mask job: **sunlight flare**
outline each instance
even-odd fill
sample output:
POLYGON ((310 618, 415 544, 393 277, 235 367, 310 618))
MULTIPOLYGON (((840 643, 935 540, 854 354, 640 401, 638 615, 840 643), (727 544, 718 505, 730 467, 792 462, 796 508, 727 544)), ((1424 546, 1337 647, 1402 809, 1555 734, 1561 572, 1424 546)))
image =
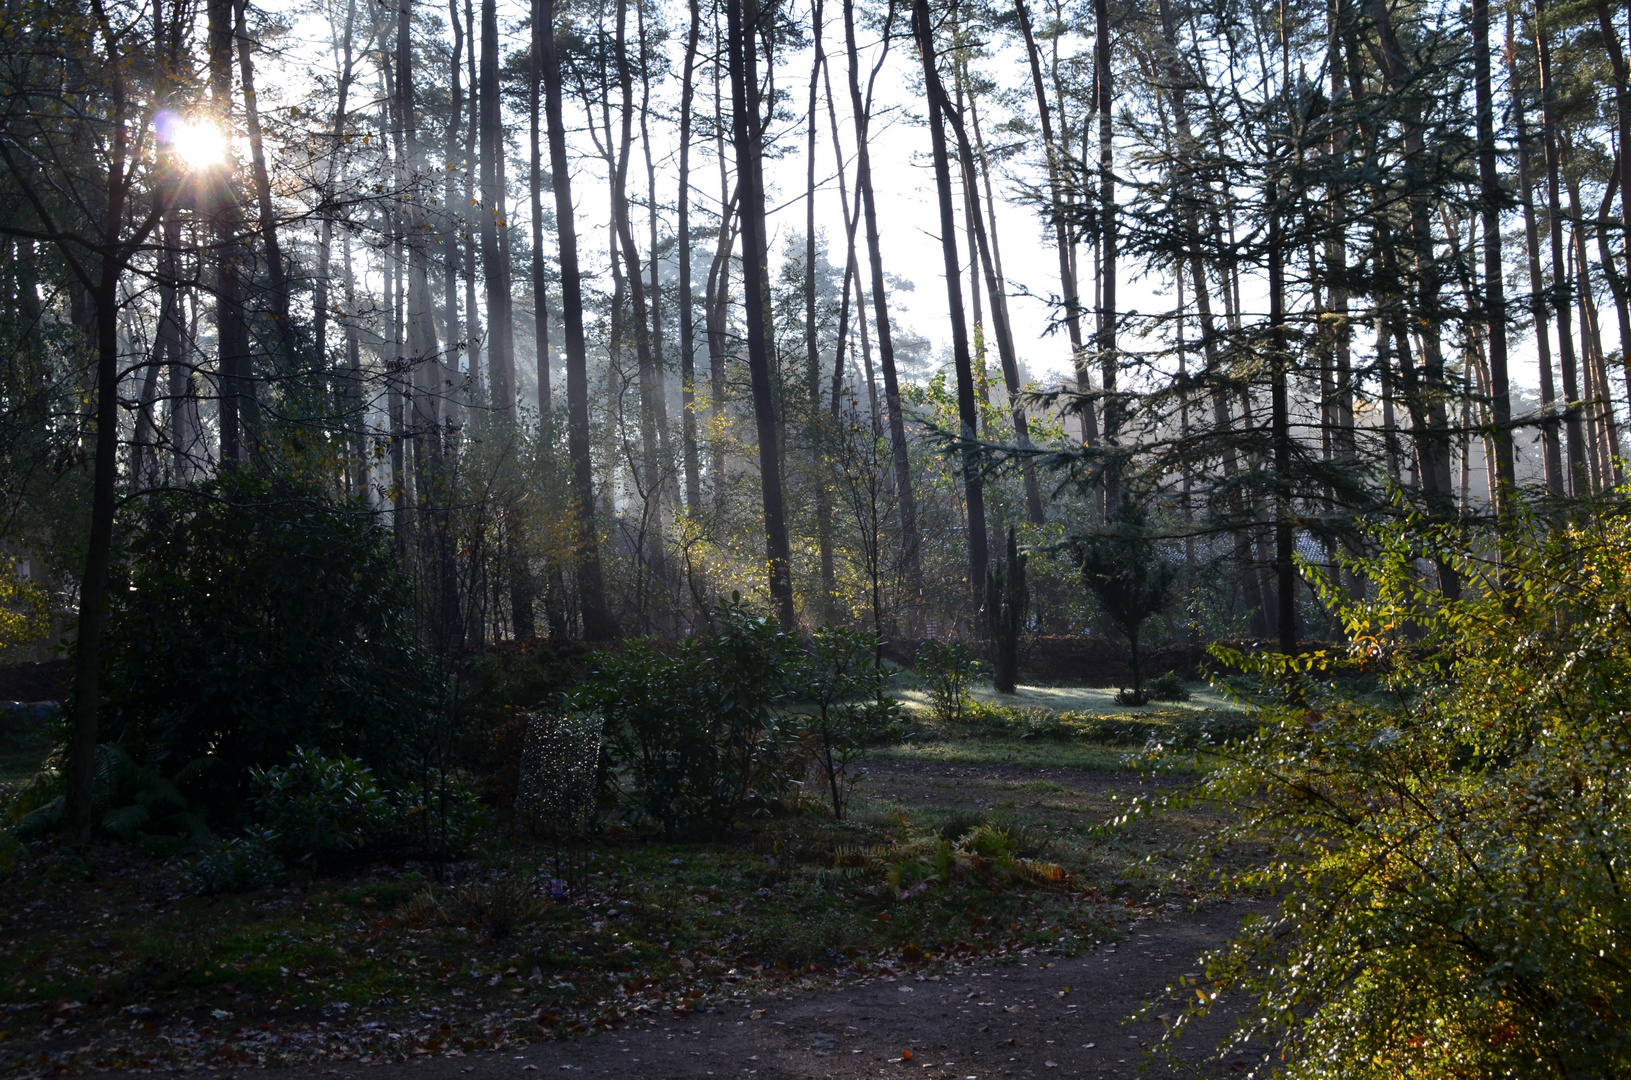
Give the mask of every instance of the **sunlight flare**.
POLYGON ((218 127, 208 121, 188 119, 173 113, 163 112, 156 119, 160 140, 169 146, 179 161, 193 169, 202 169, 221 164, 226 158, 227 140, 218 127))

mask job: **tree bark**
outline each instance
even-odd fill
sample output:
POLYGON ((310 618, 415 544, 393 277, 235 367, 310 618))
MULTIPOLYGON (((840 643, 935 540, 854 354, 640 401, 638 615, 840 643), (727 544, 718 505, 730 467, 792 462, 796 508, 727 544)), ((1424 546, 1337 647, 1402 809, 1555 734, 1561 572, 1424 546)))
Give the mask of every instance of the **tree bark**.
POLYGON ((279 346, 285 364, 294 362, 297 348, 290 319, 287 273, 279 241, 254 84, 251 45, 246 26, 247 0, 236 0, 234 11, 238 54, 247 132, 251 151, 252 174, 255 186, 260 217, 259 230, 265 251, 268 278, 272 295, 271 315, 277 328, 279 346))
POLYGON ((616 239, 626 270, 624 279, 633 307, 633 333, 637 356, 640 399, 639 425, 642 443, 641 486, 652 526, 648 550, 643 553, 656 577, 664 578, 664 544, 662 524, 662 494, 665 478, 664 440, 660 437, 658 421, 661 408, 646 290, 640 258, 632 233, 627 192, 627 179, 632 150, 633 98, 633 73, 627 54, 626 29, 627 4, 618 3, 616 16, 615 59, 622 100, 619 135, 611 194, 612 221, 616 239))
POLYGON ((515 401, 513 330, 510 270, 499 231, 507 228, 507 200, 501 184, 501 170, 504 148, 498 58, 496 0, 482 0, 480 135, 481 146, 480 167, 481 199, 480 231, 487 304, 488 348, 492 409, 501 415, 513 417, 515 401))
POLYGON ((543 247, 544 236, 542 191, 541 78, 543 39, 551 30, 542 17, 541 0, 532 0, 532 34, 529 76, 529 121, 530 151, 529 192, 531 215, 531 270, 534 305, 535 357, 538 376, 538 405, 541 430, 547 435, 550 430, 551 389, 549 375, 547 285, 543 247))
POLYGON ((980 636, 987 634, 983 614, 988 556, 988 542, 977 432, 978 414, 960 278, 960 264, 956 242, 956 221, 948 150, 944 129, 945 118, 953 112, 938 73, 931 15, 927 0, 913 0, 913 22, 921 57, 928 101, 928 119, 940 214, 941 242, 950 317, 962 447, 962 467, 967 519, 966 537, 968 580, 975 625, 980 636))
POLYGON ((1509 11, 1507 31, 1508 72, 1517 137, 1519 189, 1524 219, 1528 277, 1530 286, 1530 312, 1536 336, 1538 369, 1542 410, 1549 414, 1541 429, 1543 457, 1548 492, 1555 497, 1562 497, 1565 486, 1557 419, 1551 415, 1555 410, 1556 393, 1540 254, 1540 243, 1533 188, 1532 139, 1527 123, 1527 106, 1516 60, 1516 47, 1512 16, 1509 11))
MULTIPOLYGON (((869 112, 863 101, 859 79, 859 63, 853 4, 845 1, 843 8, 848 59, 849 87, 857 141, 856 166, 868 247, 879 360, 882 370, 897 497, 901 519, 902 562, 906 580, 908 621, 915 627, 924 603, 923 582, 915 496, 890 323, 869 149, 869 112)), ((883 44, 886 49, 890 37, 886 27, 883 44)))
POLYGON ((690 227, 690 157, 693 123, 693 82, 700 31, 699 0, 688 0, 689 20, 684 55, 681 87, 677 206, 677 227, 679 251, 679 318, 682 406, 682 451, 687 510, 694 515, 701 510, 701 486, 696 415, 694 303, 691 266, 693 251, 690 227))
MULTIPOLYGON (((995 234, 988 235, 980 206, 976 176, 981 171, 961 116, 943 100, 940 106, 954 129, 969 205, 969 219, 978 256, 971 256, 971 265, 975 258, 983 272, 991 308, 991 318, 1019 449, 1028 520, 1037 526, 1043 522, 1043 508, 1033 460, 1028 418, 1020 398, 1021 390, 1016 349, 1005 300, 1005 293, 994 256, 995 234)), ((987 177, 987 198, 991 194, 987 177)))
MULTIPOLYGON (((343 34, 338 41, 343 57, 336 88, 336 102, 330 145, 330 156, 325 171, 325 196, 336 198, 336 161, 345 159, 344 138, 350 85, 354 76, 352 35, 355 27, 356 1, 349 0, 343 34)), ((331 270, 334 216, 333 210, 324 213, 321 226, 317 264, 313 285, 314 336, 318 363, 325 371, 328 367, 328 331, 331 303, 331 270)))
POLYGON ((539 16, 549 31, 544 34, 542 71, 552 182, 555 201, 561 284, 561 306, 568 403, 568 451, 572 466, 572 489, 578 521, 576 568, 584 637, 592 642, 614 638, 616 629, 607 611, 598 552, 598 530, 595 517, 588 400, 587 350, 583 325, 583 305, 575 220, 562 107, 562 77, 554 35, 554 0, 539 0, 539 16))
POLYGON ((1535 0, 1535 33, 1541 94, 1542 138, 1546 172, 1547 208, 1553 277, 1551 294, 1558 331, 1558 342, 1565 406, 1565 449, 1570 493, 1577 497, 1588 494, 1590 487, 1582 424, 1577 407, 1580 397, 1577 361, 1573 343, 1570 309, 1573 299, 1570 293, 1563 234, 1563 212, 1561 202, 1560 149, 1549 38, 1544 26, 1546 10, 1544 0, 1535 0))
POLYGON ((473 406, 483 398, 482 356, 484 337, 482 316, 478 306, 476 272, 480 257, 478 214, 472 208, 477 207, 478 144, 481 124, 481 101, 476 48, 477 34, 472 0, 464 0, 464 21, 466 29, 466 70, 470 92, 465 133, 463 167, 463 196, 460 213, 464 247, 462 266, 464 281, 468 376, 466 382, 466 400, 473 406))
POLYGON ((759 10, 756 0, 726 0, 729 71, 732 90, 732 125, 740 199, 740 216, 743 247, 743 284, 748 361, 758 439, 766 546, 766 567, 773 608, 785 631, 793 630, 795 622, 790 573, 790 548, 785 523, 778 430, 773 395, 769 334, 766 217, 761 161, 764 144, 757 69, 757 37, 759 10))
POLYGON ((1066 218, 1062 162, 1042 73, 1040 54, 1035 41, 1030 14, 1024 0, 1015 0, 1015 10, 1027 53, 1043 140, 1049 180, 1050 207, 1060 273, 1062 300, 1079 394, 1083 395, 1081 440, 1086 445, 1098 444, 1099 436, 1096 412, 1090 395, 1092 391, 1091 372, 1081 324, 1081 305, 1066 218))
POLYGON ((812 18, 814 53, 809 84, 806 159, 806 224, 804 281, 806 362, 809 391, 808 437, 812 456, 812 483, 814 487, 819 570, 822 594, 819 610, 824 621, 832 623, 837 621, 837 589, 831 524, 832 510, 824 459, 825 429, 821 404, 821 373, 817 327, 815 207, 818 98, 821 72, 825 63, 823 35, 823 0, 814 0, 812 18))
POLYGON ((1498 513, 1507 514, 1515 483, 1515 461, 1511 430, 1511 408, 1508 373, 1506 307, 1499 207, 1503 198, 1497 168, 1489 47, 1489 0, 1472 0, 1472 21, 1477 119, 1479 180, 1483 239, 1483 314, 1487 332, 1493 438, 1497 473, 1491 484, 1498 513))
MULTIPOLYGON (((1623 255, 1626 262, 1626 276, 1622 279, 1612 268, 1606 249, 1606 238, 1600 241, 1604 249, 1604 269, 1612 282, 1619 281, 1616 296, 1623 314, 1626 305, 1625 290, 1631 287, 1631 77, 1622 43, 1606 0, 1597 0, 1596 7, 1602 34, 1614 76, 1618 155, 1615 162, 1622 212, 1621 223, 1623 255)), ((1631 353, 1631 334, 1625 325, 1628 320, 1622 317, 1622 360, 1631 353)), ((1628 401, 1631 401, 1631 362, 1625 365, 1628 401)))
MULTIPOLYGON (((206 183, 216 241, 215 309, 219 373, 219 456, 222 469, 233 470, 247 458, 243 428, 251 410, 249 402, 252 391, 241 297, 242 223, 232 179, 226 167, 216 169, 206 183)), ((234 0, 208 0, 209 60, 212 109, 218 117, 229 117, 231 110, 234 0)))
MULTIPOLYGON (((1095 60, 1099 145, 1098 173, 1099 189, 1098 223, 1102 273, 1102 288, 1098 313, 1096 349, 1101 367, 1101 385, 1104 393, 1103 433, 1105 444, 1114 445, 1119 439, 1123 409, 1116 396, 1119 361, 1117 338, 1119 316, 1117 298, 1117 235, 1113 143, 1113 73, 1107 0, 1094 0, 1095 18, 1095 60)), ((1113 459, 1106 466, 1104 474, 1104 494, 1107 513, 1120 499, 1120 469, 1113 459)))

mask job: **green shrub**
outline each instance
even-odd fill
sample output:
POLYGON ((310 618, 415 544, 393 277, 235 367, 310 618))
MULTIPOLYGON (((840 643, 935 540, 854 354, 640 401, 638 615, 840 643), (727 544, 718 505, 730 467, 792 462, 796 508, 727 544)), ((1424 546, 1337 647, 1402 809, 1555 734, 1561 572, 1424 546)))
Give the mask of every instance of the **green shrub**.
POLYGON ((317 750, 296 748, 289 765, 251 772, 259 817, 276 849, 295 861, 319 861, 367 847, 388 836, 397 821, 393 806, 368 767, 342 754, 328 758, 317 750))
POLYGON ((1215 650, 1265 681, 1260 732, 1219 757, 1204 794, 1239 821, 1217 838, 1266 855, 1242 883, 1276 899, 1277 914, 1254 924, 1208 966, 1209 993, 1256 995, 1255 1049, 1284 1062, 1278 1074, 1292 1078, 1606 1077, 1631 1075, 1631 895, 1624 866, 1631 833, 1631 667, 1631 524, 1617 505, 1571 527, 1512 519, 1498 552, 1460 550, 1449 535, 1403 523, 1374 530, 1378 556, 1355 564, 1375 599, 1356 603, 1329 585, 1321 591, 1351 636, 1346 655, 1258 656, 1215 650), (1440 556, 1462 576, 1463 599, 1449 601, 1421 579, 1420 563, 1440 556), (1372 676, 1369 694, 1326 676, 1343 671, 1372 676))
POLYGON ((187 800, 219 821, 230 821, 246 806, 251 769, 282 765, 297 746, 318 746, 357 757, 389 772, 412 754, 403 729, 434 702, 432 671, 415 635, 409 591, 387 534, 363 505, 337 501, 317 487, 240 472, 220 476, 197 489, 154 494, 121 528, 127 538, 120 579, 109 585, 110 611, 104 646, 105 738, 120 743, 141 766, 173 781, 190 768, 181 790, 187 800))
MULTIPOLYGON (((138 762, 118 743, 106 743, 96 746, 92 790, 93 820, 102 831, 128 841, 139 833, 204 838, 209 832, 179 788, 198 767, 185 767, 174 777, 161 776, 153 766, 138 762)), ((22 835, 35 835, 60 826, 65 806, 66 777, 59 750, 53 752, 40 771, 20 786, 6 808, 5 819, 22 835)))
POLYGON ((624 774, 632 785, 624 807, 634 817, 659 823, 667 834, 682 828, 724 828, 748 808, 771 809, 788 798, 807 761, 796 758, 801 726, 777 709, 791 694, 790 678, 798 669, 797 641, 735 596, 710 610, 711 630, 677 642, 635 641, 600 656, 598 674, 571 698, 572 709, 601 718, 605 768, 624 774))
POLYGON ((244 836, 211 842, 204 852, 189 864, 183 876, 184 884, 190 893, 197 895, 250 892, 282 881, 286 873, 284 863, 270 850, 275 838, 268 832, 250 832, 244 836))
POLYGON ((967 647, 960 641, 941 641, 930 639, 919 646, 914 663, 914 671, 926 684, 932 714, 938 722, 946 726, 957 726, 964 722, 972 702, 970 690, 980 671, 980 664, 967 647))
POLYGON ((489 820, 489 815, 476 791, 457 773, 431 779, 429 786, 411 782, 393 793, 390 798, 394 810, 388 834, 388 843, 402 846, 407 853, 439 862, 462 857, 468 852, 489 820))
POLYGON ((890 732, 899 733, 901 714, 899 701, 883 696, 888 675, 876 661, 879 641, 873 635, 826 625, 816 630, 794 680, 803 697, 814 706, 806 727, 828 792, 834 817, 841 820, 855 778, 847 766, 860 751, 890 732))
POLYGON ((1172 702, 1184 702, 1190 700, 1191 695, 1175 672, 1170 671, 1149 682, 1146 689, 1148 698, 1155 701, 1172 702))

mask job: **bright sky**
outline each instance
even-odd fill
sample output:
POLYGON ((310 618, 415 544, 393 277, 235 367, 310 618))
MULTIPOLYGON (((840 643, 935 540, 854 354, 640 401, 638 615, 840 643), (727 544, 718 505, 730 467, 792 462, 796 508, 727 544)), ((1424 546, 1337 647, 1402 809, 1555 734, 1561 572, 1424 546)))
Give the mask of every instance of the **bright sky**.
MULTIPOLYGON (((949 348, 950 338, 933 173, 928 158, 929 138, 918 117, 924 106, 914 82, 919 61, 910 41, 896 40, 876 84, 872 147, 874 177, 886 271, 915 285, 912 291, 896 290, 888 299, 899 324, 930 339, 937 361, 949 348)), ((1051 229, 999 168, 994 177, 1000 242, 1018 351, 1030 378, 1046 383, 1063 378, 1070 364, 1065 334, 1046 334, 1052 312, 1045 299, 1060 292, 1051 229)), ((766 163, 772 218, 771 252, 774 259, 788 235, 801 236, 804 230, 805 132, 803 121, 812 53, 806 49, 784 55, 777 71, 777 87, 793 95, 788 109, 800 118, 779 133, 785 156, 766 163)), ((262 97, 267 105, 291 104, 307 85, 299 70, 331 67, 328 20, 309 8, 295 16, 293 39, 285 42, 288 71, 275 81, 263 80, 262 97)), ((578 162, 574 183, 586 270, 606 271, 605 174, 600 160, 587 155, 578 162)), ((831 261, 841 261, 844 230, 824 102, 817 143, 817 227, 827 236, 831 261)), ((839 8, 830 4, 825 37, 849 180, 854 185, 853 144, 839 8)), ((1121 309, 1153 312, 1170 310, 1173 300, 1163 275, 1142 276, 1124 264, 1119 286, 1121 309)), ((984 60, 983 73, 1029 102, 1029 73, 1021 50, 1012 47, 984 60)), ((666 118, 653 125, 653 135, 660 140, 658 181, 662 203, 673 206, 677 124, 666 118)), ((653 94, 677 116, 677 87, 683 44, 683 10, 674 10, 669 43, 673 73, 653 94)), ((509 0, 498 7, 505 52, 526 47, 526 6, 509 0)), ((695 200, 717 200, 717 179, 710 146, 693 150, 695 200)), ((1513 342, 1513 381, 1531 388, 1538 384, 1532 339, 1513 342)), ((1003 114, 995 100, 982 100, 982 123, 989 145, 1003 114)), ((863 81, 876 54, 875 36, 861 28, 863 81)), ((699 76, 695 108, 712 110, 712 82, 699 76)), ((959 247, 966 290, 969 251, 959 199, 959 247)), ((1091 296, 1091 253, 1084 248, 1080 256, 1082 292, 1091 296)), ((526 121, 515 116, 508 125, 513 139, 525 143, 526 121)), ((630 173, 635 196, 642 199, 642 163, 630 173)), ((1010 163, 1032 182, 1035 160, 1010 163)), ((1065 55, 1087 47, 1079 38, 1061 45, 1065 55)), ((582 124, 581 108, 575 112, 568 97, 569 124, 582 124)), ((1262 292, 1246 283, 1248 308, 1262 292)), ((1605 319, 1604 334, 1614 332, 1613 319, 1605 319)), ((372 77, 358 91, 372 94, 372 77)), ((585 136, 579 150, 594 153, 585 136)), ((514 216, 525 232, 525 214, 514 216)), ((512 184, 521 178, 512 165, 512 184)))

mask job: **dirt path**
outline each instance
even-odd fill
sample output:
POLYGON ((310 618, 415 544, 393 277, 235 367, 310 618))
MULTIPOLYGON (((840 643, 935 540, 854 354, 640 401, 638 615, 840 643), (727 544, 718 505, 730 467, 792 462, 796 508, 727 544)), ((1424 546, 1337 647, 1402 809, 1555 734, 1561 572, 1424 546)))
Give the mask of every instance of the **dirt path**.
MULTIPOLYGON (((683 1020, 669 1019, 575 1039, 464 1057, 422 1057, 400 1065, 281 1069, 245 1073, 242 1080, 279 1080, 318 1076, 482 1080, 498 1077, 526 1080, 529 1074, 648 1077, 681 1080, 730 1077, 744 1080, 857 1080, 891 1075, 930 1078, 1114 1078, 1190 1076, 1227 1029, 1227 1019, 1215 1018, 1188 1033, 1179 1047, 1180 1066, 1148 1059, 1147 1050, 1159 1041, 1162 1020, 1126 1024, 1125 1019, 1145 1002, 1158 998, 1179 975, 1196 972, 1195 956, 1220 943, 1248 909, 1223 903, 1198 912, 1132 926, 1126 940, 1065 959, 975 963, 942 975, 887 977, 849 988, 719 1007, 683 1020)), ((1231 1075, 1233 1060, 1204 1066, 1200 1075, 1231 1075)))

